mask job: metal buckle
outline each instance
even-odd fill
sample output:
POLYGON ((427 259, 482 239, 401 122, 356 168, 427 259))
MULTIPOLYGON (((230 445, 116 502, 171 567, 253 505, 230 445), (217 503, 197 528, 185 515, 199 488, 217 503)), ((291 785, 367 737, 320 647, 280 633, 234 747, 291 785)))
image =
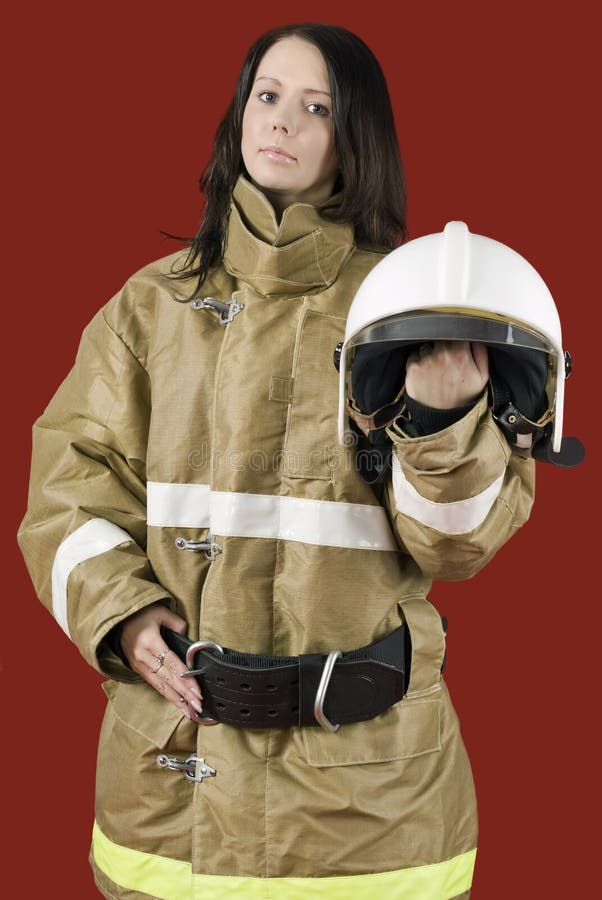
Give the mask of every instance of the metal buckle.
MULTIPOLYGON (((205 669, 193 669, 194 657, 199 650, 206 649, 217 650, 221 655, 225 654, 223 648, 215 642, 207 640, 200 640, 191 644, 187 649, 185 661, 189 671, 181 674, 181 678, 192 677, 204 674, 205 669)), ((220 721, 210 716, 199 715, 195 720, 198 724, 207 725, 218 724, 220 721)))
POLYGON ((175 538, 175 545, 178 550, 186 550, 194 552, 204 552, 206 557, 210 560, 214 560, 221 553, 223 548, 214 539, 213 535, 209 534, 204 540, 199 541, 189 540, 183 537, 179 536, 175 538))
POLYGON ((334 666, 337 660, 343 656, 341 650, 333 650, 327 657, 314 701, 314 715, 319 724, 326 730, 333 733, 339 729, 340 725, 332 723, 325 715, 323 708, 330 680, 334 666))
POLYGON ((205 762, 204 758, 193 755, 189 756, 185 761, 170 757, 165 754, 160 754, 157 758, 156 763, 160 767, 182 772, 186 780, 199 783, 205 778, 216 776, 216 771, 205 762))
POLYGON ((241 312, 244 306, 233 299, 224 302, 211 297, 204 298, 196 298, 191 301, 191 307, 196 310, 209 309, 219 314, 219 323, 222 327, 228 325, 233 319, 237 315, 241 312))

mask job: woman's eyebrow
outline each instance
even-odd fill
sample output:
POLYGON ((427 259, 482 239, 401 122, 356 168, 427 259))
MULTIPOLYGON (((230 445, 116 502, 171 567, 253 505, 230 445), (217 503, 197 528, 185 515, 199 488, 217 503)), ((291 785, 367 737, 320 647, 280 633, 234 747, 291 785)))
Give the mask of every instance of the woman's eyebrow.
MULTIPOLYGON (((277 77, 271 76, 263 75, 265 76, 258 76, 255 81, 256 83, 262 81, 269 81, 281 86, 282 86, 282 82, 277 77)), ((320 89, 310 88, 304 88, 304 93, 321 94, 329 97, 331 96, 329 92, 320 89)))

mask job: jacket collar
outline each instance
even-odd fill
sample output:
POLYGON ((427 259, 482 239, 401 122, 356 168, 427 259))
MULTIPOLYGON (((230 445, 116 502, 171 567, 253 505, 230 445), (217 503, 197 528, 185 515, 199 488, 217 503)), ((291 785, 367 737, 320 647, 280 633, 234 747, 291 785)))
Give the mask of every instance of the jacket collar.
MULTIPOLYGON (((328 222, 320 216, 320 209, 304 203, 295 203, 286 209, 278 224, 273 208, 263 193, 241 175, 234 189, 223 261, 227 271, 262 295, 306 294, 326 288, 335 281, 341 268, 354 248, 354 233, 351 225, 328 222)), ((330 206, 336 198, 327 201, 330 206)))

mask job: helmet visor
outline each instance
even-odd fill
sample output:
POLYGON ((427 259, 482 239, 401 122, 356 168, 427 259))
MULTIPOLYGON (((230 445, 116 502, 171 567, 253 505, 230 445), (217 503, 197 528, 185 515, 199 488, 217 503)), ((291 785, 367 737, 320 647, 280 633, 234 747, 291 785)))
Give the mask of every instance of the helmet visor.
POLYGON ((474 315, 464 312, 428 310, 420 310, 389 317, 368 325, 350 339, 347 346, 347 351, 364 344, 386 342, 399 347, 413 343, 436 340, 478 341, 487 344, 502 344, 539 350, 554 355, 554 348, 547 339, 522 323, 516 323, 494 315, 474 315))

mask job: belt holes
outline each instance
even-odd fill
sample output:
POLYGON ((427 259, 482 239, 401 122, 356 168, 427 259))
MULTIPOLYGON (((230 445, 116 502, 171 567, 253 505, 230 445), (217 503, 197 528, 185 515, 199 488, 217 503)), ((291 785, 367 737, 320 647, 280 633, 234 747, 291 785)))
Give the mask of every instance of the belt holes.
POLYGON ((299 707, 297 706, 293 706, 291 712, 295 714, 298 713, 299 709, 299 707))
POLYGON ((299 681, 298 679, 293 679, 295 680, 291 681, 291 686, 295 686, 298 685, 299 681))
POLYGON ((267 715, 270 717, 274 717, 278 715, 278 710, 276 709, 272 709, 267 711, 267 715))
POLYGON ((241 690, 246 691, 250 691, 251 689, 251 685, 248 683, 241 683, 240 686, 241 690))
POLYGON ((273 684, 267 684, 266 687, 266 691, 270 692, 274 692, 278 690, 277 685, 273 684))
POLYGON ((241 709, 240 710, 240 715, 243 717, 249 717, 250 715, 251 714, 249 709, 243 708, 241 709))
POLYGON ((222 710, 226 708, 225 704, 223 703, 218 703, 220 702, 216 703, 216 707, 218 710, 222 710))
POLYGON ((225 684, 225 679, 221 677, 217 677, 216 680, 216 684, 219 686, 224 686, 225 684))

